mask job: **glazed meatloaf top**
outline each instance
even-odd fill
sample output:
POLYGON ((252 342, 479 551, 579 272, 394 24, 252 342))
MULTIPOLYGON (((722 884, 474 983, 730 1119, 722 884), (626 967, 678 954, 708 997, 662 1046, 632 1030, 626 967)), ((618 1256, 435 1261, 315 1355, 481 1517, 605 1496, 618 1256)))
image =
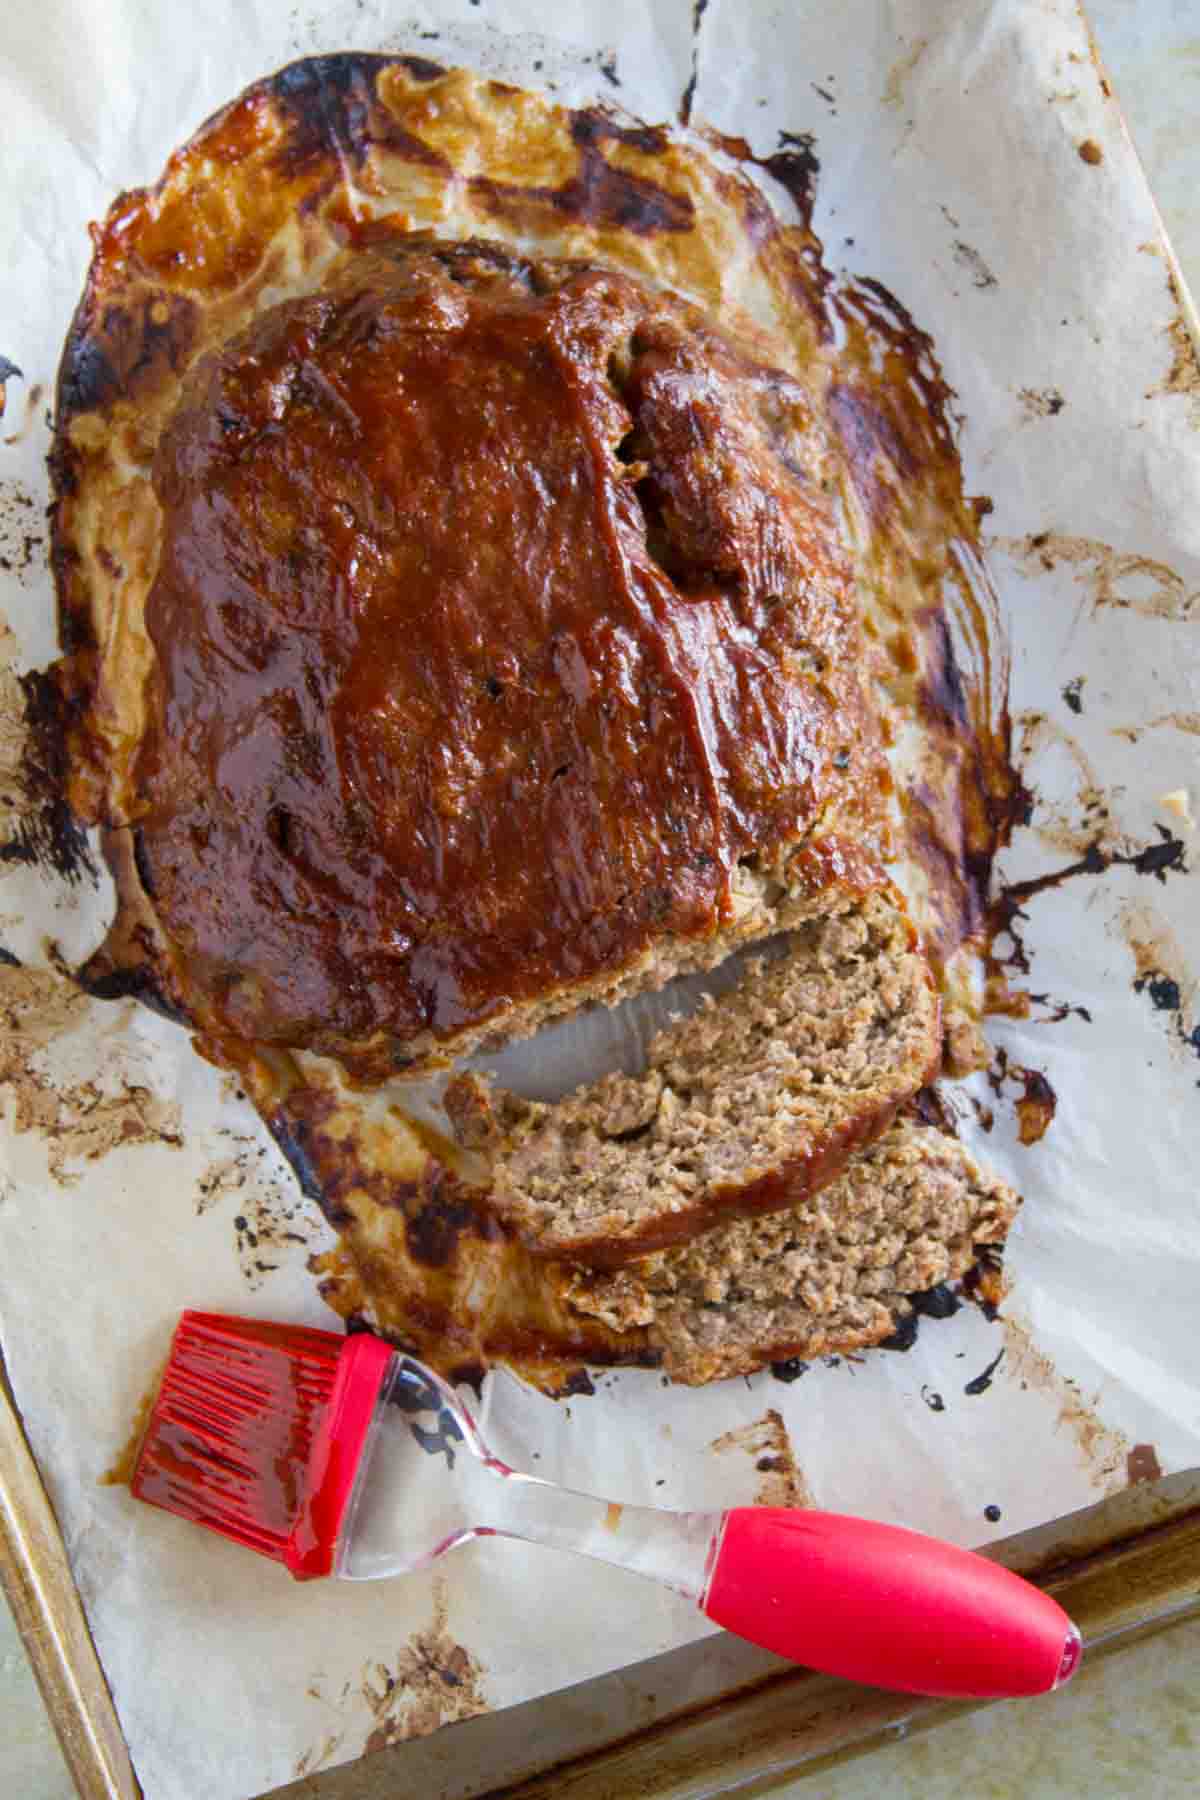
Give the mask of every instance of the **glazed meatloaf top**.
POLYGON ((535 1024, 586 999, 661 981, 773 926, 776 899, 794 886, 788 858, 831 838, 870 844, 885 779, 852 583, 839 538, 824 445, 803 390, 786 374, 757 364, 680 299, 599 267, 522 259, 496 246, 401 240, 389 251, 348 251, 314 294, 277 304, 192 371, 153 458, 162 539, 144 620, 153 651, 146 730, 135 763, 137 873, 162 931, 172 999, 212 1033, 333 1053, 369 1078, 535 1024))

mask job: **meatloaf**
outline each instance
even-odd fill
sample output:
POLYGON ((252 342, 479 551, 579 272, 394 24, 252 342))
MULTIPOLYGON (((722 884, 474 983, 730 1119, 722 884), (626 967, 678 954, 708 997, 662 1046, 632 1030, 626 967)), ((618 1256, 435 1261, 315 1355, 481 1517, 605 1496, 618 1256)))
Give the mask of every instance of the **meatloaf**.
MULTIPOLYGON (((935 988, 881 863, 897 851, 876 673, 890 658, 890 704, 908 710, 926 626, 940 646, 945 545, 971 534, 938 388, 843 298, 833 306, 810 229, 780 222, 725 140, 719 165, 691 139, 410 58, 313 58, 256 84, 180 149, 157 185, 120 198, 104 223, 60 371, 55 427, 54 556, 65 655, 57 669, 71 809, 102 836, 119 899, 110 937, 81 973, 92 992, 148 998, 196 1027, 203 1053, 238 1073, 344 1240, 326 1281, 432 1360, 656 1359, 688 1381, 880 1337, 925 1269, 956 1270, 982 1231, 999 1237, 1012 1209, 938 1134, 891 1125, 897 1107, 937 1066, 935 988), (460 1078, 448 1103, 479 1164, 400 1118, 392 1085, 592 1002, 610 1004, 762 942, 762 959, 733 995, 668 1029, 637 1077, 611 1077, 549 1109, 460 1078)), ((957 879, 961 809, 953 781, 950 874, 957 879)))
POLYGON ((478 1075, 459 1075, 447 1089, 446 1106, 465 1146, 490 1156, 490 1203, 539 1254, 610 1266, 687 1238, 729 1210, 754 1215, 782 1208, 830 1178, 854 1148, 883 1132, 900 1106, 935 1073, 940 1053, 939 1000, 897 895, 885 889, 857 903, 832 901, 830 911, 799 926, 772 961, 753 959, 736 991, 659 1033, 639 1076, 610 1075, 550 1106, 491 1091, 478 1075))

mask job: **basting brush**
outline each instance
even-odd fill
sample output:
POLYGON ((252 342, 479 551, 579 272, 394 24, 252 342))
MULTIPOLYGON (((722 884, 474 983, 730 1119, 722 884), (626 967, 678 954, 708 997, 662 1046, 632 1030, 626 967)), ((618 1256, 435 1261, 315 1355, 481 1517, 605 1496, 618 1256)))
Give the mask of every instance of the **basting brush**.
POLYGON ((281 1563, 297 1578, 377 1579, 415 1571, 470 1538, 503 1535, 582 1553, 657 1581, 693 1600, 710 1620, 759 1645, 814 1668, 873 1685, 945 1697, 1002 1698, 1051 1691, 1071 1677, 1082 1655, 1079 1632, 1053 1598, 983 1557, 900 1527, 807 1509, 740 1507, 717 1512, 682 1512, 606 1502, 513 1470, 489 1451, 458 1394, 427 1366, 374 1338, 189 1311, 181 1319, 130 1484, 136 1497, 202 1525, 281 1563))

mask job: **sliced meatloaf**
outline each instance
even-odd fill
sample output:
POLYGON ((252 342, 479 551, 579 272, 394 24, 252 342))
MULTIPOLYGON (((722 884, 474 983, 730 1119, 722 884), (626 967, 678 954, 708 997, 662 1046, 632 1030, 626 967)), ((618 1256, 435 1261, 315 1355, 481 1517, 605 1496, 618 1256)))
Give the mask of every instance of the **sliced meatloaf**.
POLYGON ((661 1351, 664 1369, 679 1382, 695 1385, 756 1370, 774 1361, 867 1347, 889 1336, 911 1310, 910 1297, 967 1272, 981 1247, 1003 1241, 1020 1202, 1000 1180, 983 1171, 957 1141, 928 1126, 904 1119, 849 1161, 840 1176, 817 1194, 766 1219, 733 1219, 680 1247, 609 1273, 576 1269, 560 1275, 564 1297, 577 1311, 619 1333, 648 1328, 650 1345, 661 1351))
POLYGON ((476 1075, 459 1076, 447 1091, 447 1108, 464 1145, 491 1158, 491 1205, 541 1254, 610 1267, 687 1239, 733 1210, 750 1216, 783 1207, 832 1178, 854 1149, 880 1135, 900 1107, 935 1071, 939 1053, 939 1006, 933 983, 898 896, 883 890, 798 926, 774 960, 754 959, 738 989, 662 1032, 653 1042, 643 1074, 609 1075, 554 1104, 531 1102, 490 1088, 476 1075))

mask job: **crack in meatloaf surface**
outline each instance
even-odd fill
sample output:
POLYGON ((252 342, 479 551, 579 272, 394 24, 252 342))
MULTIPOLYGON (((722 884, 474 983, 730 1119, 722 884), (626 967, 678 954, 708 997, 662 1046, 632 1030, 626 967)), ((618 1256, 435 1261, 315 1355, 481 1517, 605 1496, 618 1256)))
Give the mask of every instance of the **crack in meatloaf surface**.
POLYGON ((737 943, 778 928, 778 900, 796 887, 788 859, 801 845, 872 843, 886 781, 850 570, 839 543, 827 451, 804 390, 786 374, 753 362, 685 302, 610 270, 516 256, 493 245, 407 243, 345 254, 316 293, 277 304, 191 372, 153 458, 162 540, 144 619, 152 647, 148 725, 134 767, 136 863, 166 943, 173 1001, 212 1033, 336 1054, 367 1080, 536 1025, 555 1013, 714 963, 737 943))

